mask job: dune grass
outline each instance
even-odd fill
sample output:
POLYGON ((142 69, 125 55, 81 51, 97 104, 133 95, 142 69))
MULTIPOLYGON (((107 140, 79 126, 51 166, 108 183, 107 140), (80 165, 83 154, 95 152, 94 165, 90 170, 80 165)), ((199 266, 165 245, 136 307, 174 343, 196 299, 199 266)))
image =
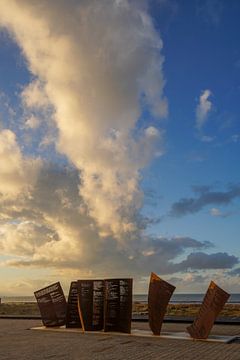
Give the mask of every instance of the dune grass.
MULTIPOLYGON (((200 304, 169 304, 167 308, 166 316, 187 317, 194 317, 198 313, 200 306, 200 304)), ((240 318, 240 304, 226 304, 223 309, 219 315, 219 317, 235 318, 236 317, 240 318)), ((137 303, 137 302, 133 304, 133 312, 134 314, 138 314, 147 315, 148 311, 148 307, 147 303, 137 303)))
MULTIPOLYGON (((11 302, 13 303, 4 303, 0 304, 0 315, 40 315, 37 303, 35 302, 27 302, 17 303, 11 302)), ((199 310, 200 304, 169 304, 167 309, 166 316, 187 317, 193 317, 197 314, 199 310)), ((240 318, 240 304, 226 304, 223 309, 219 316, 219 317, 234 318, 240 318)), ((148 311, 148 307, 147 303, 133 302, 133 314, 147 315, 148 311)))

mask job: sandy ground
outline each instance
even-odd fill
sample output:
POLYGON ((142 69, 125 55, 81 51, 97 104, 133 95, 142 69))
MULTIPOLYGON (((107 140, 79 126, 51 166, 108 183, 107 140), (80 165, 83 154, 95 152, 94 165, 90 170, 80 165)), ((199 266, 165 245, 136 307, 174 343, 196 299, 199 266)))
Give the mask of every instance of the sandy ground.
MULTIPOLYGON (((67 333, 57 333, 51 332, 30 330, 30 327, 41 326, 41 322, 37 320, 14 320, 0 319, 0 360, 33 360, 37 359, 76 360, 95 360, 110 359, 123 360, 127 359, 138 360, 158 359, 181 360, 217 360, 221 359, 228 360, 240 360, 240 344, 225 344, 180 340, 174 340, 143 338, 127 336, 95 335, 67 333)), ((226 335, 240 335, 240 326, 230 325, 215 325, 211 334, 226 335)), ((163 331, 183 331, 186 325, 182 324, 164 324, 163 331)), ((131 327, 141 329, 148 329, 148 324, 144 323, 133 323, 131 327)))

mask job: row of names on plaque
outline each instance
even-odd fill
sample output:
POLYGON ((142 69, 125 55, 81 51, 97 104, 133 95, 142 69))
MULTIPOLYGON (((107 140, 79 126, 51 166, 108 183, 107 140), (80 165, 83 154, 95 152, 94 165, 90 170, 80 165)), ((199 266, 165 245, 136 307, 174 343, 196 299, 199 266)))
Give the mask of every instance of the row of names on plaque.
MULTIPOLYGON (((46 327, 66 325, 67 328, 80 328, 84 331, 98 331, 103 330, 107 332, 111 331, 129 333, 131 332, 132 305, 132 279, 107 279, 103 280, 78 280, 71 283, 67 303, 59 282, 51 285, 34 293, 38 303, 43 323, 46 327)), ((199 312, 192 325, 188 326, 187 330, 191 337, 197 339, 207 339, 216 319, 230 295, 212 281, 211 282, 201 305, 199 312)), ((160 335, 163 321, 169 301, 175 289, 175 287, 152 273, 150 279, 148 298, 148 303, 149 325, 154 335, 160 335)))
POLYGON ((104 280, 80 280, 71 282, 67 303, 59 282, 51 285, 34 293, 38 303, 43 323, 46 327, 66 325, 67 328, 82 328, 83 331, 97 331, 101 330, 108 331, 115 331, 127 333, 131 333, 132 299, 132 279, 108 279, 104 280))

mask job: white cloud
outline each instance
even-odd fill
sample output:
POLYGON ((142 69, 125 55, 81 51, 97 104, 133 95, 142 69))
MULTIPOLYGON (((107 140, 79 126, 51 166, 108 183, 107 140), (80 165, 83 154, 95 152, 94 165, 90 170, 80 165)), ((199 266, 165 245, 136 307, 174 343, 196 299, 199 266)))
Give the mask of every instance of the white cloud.
POLYGON ((149 127, 145 130, 145 133, 147 137, 153 137, 151 138, 158 137, 159 137, 160 133, 159 134, 159 130, 152 126, 151 126, 149 127))
POLYGON ((220 210, 216 208, 212 208, 211 210, 210 208, 210 214, 215 217, 221 216, 221 214, 222 214, 220 210))
POLYGON ((34 255, 45 243, 58 240, 57 234, 50 228, 36 221, 24 221, 15 223, 7 222, 1 226, 0 235, 0 243, 2 252, 6 255, 10 255, 14 254, 20 256, 25 256, 23 257, 34 255))
POLYGON ((49 106, 49 102, 46 94, 44 90, 44 85, 37 79, 36 79, 24 88, 21 94, 21 95, 23 102, 27 107, 32 108, 40 108, 49 106))
POLYGON ((38 119, 36 116, 32 115, 25 121, 25 126, 28 128, 33 129, 37 129, 39 127, 40 123, 39 117, 38 119))
POLYGON ((240 140, 240 135, 238 134, 234 134, 234 136, 233 134, 231 138, 234 143, 238 143, 240 140))
POLYGON ((216 208, 211 208, 210 211, 210 215, 214 217, 218 217, 225 218, 233 214, 234 213, 229 211, 227 212, 222 212, 220 209, 216 208))
POLYGON ((196 125, 198 129, 201 129, 207 120, 209 114, 212 109, 212 103, 209 99, 209 98, 212 94, 210 90, 207 89, 203 91, 199 98, 199 102, 196 109, 196 125))
POLYGON ((15 196, 24 191, 29 189, 34 182, 42 162, 38 159, 24 158, 19 147, 17 143, 15 134, 11 130, 5 129, 0 132, 0 194, 3 196, 15 196))
POLYGON ((41 1, 41 7, 36 0, 8 1, 0 0, 0 23, 9 29, 21 48, 35 79, 22 93, 26 106, 42 106, 49 100, 55 112, 55 122, 59 131, 58 150, 67 155, 71 162, 78 168, 81 175, 80 193, 87 205, 89 213, 97 223, 103 236, 112 234, 121 241, 123 234, 136 231, 135 216, 142 204, 142 193, 139 187, 140 170, 145 166, 152 156, 162 154, 157 148, 161 139, 151 136, 148 130, 144 139, 139 133, 131 136, 141 113, 142 102, 147 105, 154 116, 167 116, 167 102, 163 94, 164 81, 162 69, 163 59, 161 55, 162 42, 152 23, 151 19, 145 9, 137 2, 99 0, 75 2, 57 2, 41 1))
POLYGON ((209 136, 204 135, 204 136, 201 137, 201 141, 206 142, 204 143, 209 143, 213 141, 214 141, 215 137, 209 136))

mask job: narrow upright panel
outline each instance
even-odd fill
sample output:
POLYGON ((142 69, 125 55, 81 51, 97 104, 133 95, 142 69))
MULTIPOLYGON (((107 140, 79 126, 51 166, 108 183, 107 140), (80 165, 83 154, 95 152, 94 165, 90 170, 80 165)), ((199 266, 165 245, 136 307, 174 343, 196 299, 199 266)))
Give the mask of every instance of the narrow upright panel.
POLYGON ((94 280, 93 283, 93 313, 92 326, 93 330, 101 330, 103 329, 104 319, 104 280, 94 280))
POLYGON ((83 330, 86 331, 95 331, 103 329, 103 319, 104 297, 104 280, 78 280, 77 284, 78 290, 78 303, 79 313, 83 330))
POLYGON ((56 326, 60 326, 65 325, 66 321, 66 314, 67 306, 65 297, 61 286, 59 282, 58 282, 35 292, 34 292, 40 311, 42 318, 43 324, 47 327, 56 326))
POLYGON ((214 322, 218 315, 221 311, 224 305, 228 299, 230 295, 222 289, 216 285, 212 280, 208 289, 201 306, 198 314, 196 318, 191 326, 187 327, 187 330, 192 338, 199 339, 207 339, 214 324, 214 322))
POLYGON ((105 282, 104 310, 104 331, 114 331, 126 333, 131 333, 132 304, 132 279, 106 279, 105 282))
POLYGON ((175 287, 169 283, 163 280, 154 273, 151 273, 149 288, 148 297, 148 304, 149 324, 152 331, 154 335, 160 335, 163 321, 167 306, 174 291, 175 287))
POLYGON ((81 323, 79 315, 78 306, 78 294, 77 283, 78 282, 74 281, 72 282, 71 283, 68 298, 67 308, 66 327, 69 328, 81 328, 81 323))

